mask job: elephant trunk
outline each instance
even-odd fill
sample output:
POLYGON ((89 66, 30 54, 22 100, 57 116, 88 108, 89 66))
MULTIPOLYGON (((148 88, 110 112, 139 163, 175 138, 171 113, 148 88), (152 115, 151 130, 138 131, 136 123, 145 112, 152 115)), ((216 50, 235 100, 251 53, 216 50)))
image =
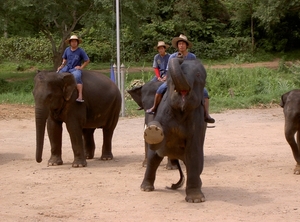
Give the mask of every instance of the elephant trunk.
POLYGON ((168 69, 169 69, 168 73, 169 73, 175 86, 175 90, 185 95, 186 93, 190 91, 191 87, 188 82, 185 75, 182 70, 181 67, 181 65, 183 61, 183 59, 175 58, 169 61, 168 69))
POLYGON ((48 115, 48 110, 44 109, 41 109, 36 107, 35 109, 35 113, 36 131, 36 160, 38 163, 42 162, 42 157, 44 141, 45 130, 46 122, 48 115))

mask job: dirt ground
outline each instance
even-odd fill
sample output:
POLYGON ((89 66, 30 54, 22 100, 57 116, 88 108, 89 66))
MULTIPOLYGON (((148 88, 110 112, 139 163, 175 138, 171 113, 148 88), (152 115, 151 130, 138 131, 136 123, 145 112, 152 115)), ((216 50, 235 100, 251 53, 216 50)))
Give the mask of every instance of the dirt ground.
POLYGON ((299 219, 300 211, 300 191, 299 187, 300 176, 292 174, 295 163, 290 148, 285 140, 283 132, 284 122, 282 109, 278 107, 266 109, 235 110, 213 115, 217 122, 207 129, 205 144, 205 157, 204 170, 201 176, 203 183, 202 190, 206 197, 206 202, 192 204, 185 201, 185 191, 184 187, 174 191, 165 188, 178 180, 180 174, 175 170, 165 170, 166 158, 158 169, 155 185, 155 192, 142 192, 139 187, 142 181, 145 170, 141 165, 144 155, 143 142, 143 118, 120 118, 113 139, 113 149, 114 159, 110 161, 104 161, 98 160, 101 154, 102 134, 99 130, 95 132, 97 147, 94 160, 88 160, 88 166, 84 168, 72 168, 73 155, 68 135, 64 127, 63 144, 63 155, 64 165, 47 167, 47 161, 50 156, 50 147, 49 140, 46 134, 42 163, 36 163, 35 158, 35 143, 34 108, 26 106, 12 105, 0 105, 0 166, 1 170, 0 197, 0 215, 1 221, 102 221, 273 221, 295 221, 299 219))

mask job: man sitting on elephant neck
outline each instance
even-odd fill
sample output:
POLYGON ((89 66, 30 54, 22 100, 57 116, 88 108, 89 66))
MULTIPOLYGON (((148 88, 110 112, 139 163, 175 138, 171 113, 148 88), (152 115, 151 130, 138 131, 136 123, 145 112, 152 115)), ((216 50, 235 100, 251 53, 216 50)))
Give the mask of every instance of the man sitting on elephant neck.
POLYGON ((82 73, 82 69, 88 65, 89 61, 90 61, 88 56, 84 50, 77 46, 83 41, 76 36, 77 35, 72 35, 70 38, 65 41, 66 44, 70 43, 70 46, 66 48, 64 52, 62 57, 63 59, 61 66, 58 67, 57 72, 61 73, 64 72, 69 72, 73 74, 75 78, 77 86, 78 94, 78 98, 75 100, 78 102, 84 102, 82 94, 83 86, 81 78, 82 73), (82 61, 84 61, 83 65, 82 61))
MULTIPOLYGON (((187 50, 192 47, 192 43, 188 40, 186 36, 182 34, 178 37, 173 38, 172 42, 172 46, 178 49, 178 51, 170 55, 169 61, 173 58, 179 57, 184 59, 187 60, 191 60, 196 59, 196 55, 192 53, 187 50)), ((150 109, 146 110, 146 113, 154 114, 163 96, 167 89, 167 82, 165 81, 157 90, 155 97, 154 103, 152 107, 150 109)), ((206 88, 204 88, 204 98, 205 122, 210 123, 214 123, 215 121, 209 114, 209 97, 208 92, 206 88)), ((168 71, 168 65, 167 67, 166 71, 167 69, 168 71)))

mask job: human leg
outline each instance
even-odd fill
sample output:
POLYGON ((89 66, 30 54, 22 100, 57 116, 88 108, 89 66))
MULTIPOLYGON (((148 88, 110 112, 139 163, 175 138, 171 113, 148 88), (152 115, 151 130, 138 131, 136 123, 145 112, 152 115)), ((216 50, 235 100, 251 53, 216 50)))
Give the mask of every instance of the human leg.
POLYGON ((64 66, 63 68, 59 70, 59 73, 68 72, 70 72, 67 70, 69 70, 68 66, 64 66))
POLYGON ((83 89, 83 86, 81 78, 81 70, 75 69, 71 69, 70 71, 74 76, 77 86, 78 94, 78 98, 75 100, 78 102, 84 102, 82 93, 83 89))
POLYGON ((146 110, 146 113, 155 113, 158 106, 162 98, 163 94, 156 93, 155 96, 154 102, 153 106, 149 109, 146 110))
POLYGON ((167 82, 164 82, 157 90, 156 94, 155 95, 154 102, 153 106, 149 109, 146 110, 146 113, 155 113, 158 106, 161 101, 162 98, 167 88, 167 82))
POLYGON ((204 106, 205 116, 204 118, 205 122, 210 123, 214 123, 215 121, 216 120, 212 118, 209 114, 209 99, 208 92, 206 88, 204 88, 204 106))

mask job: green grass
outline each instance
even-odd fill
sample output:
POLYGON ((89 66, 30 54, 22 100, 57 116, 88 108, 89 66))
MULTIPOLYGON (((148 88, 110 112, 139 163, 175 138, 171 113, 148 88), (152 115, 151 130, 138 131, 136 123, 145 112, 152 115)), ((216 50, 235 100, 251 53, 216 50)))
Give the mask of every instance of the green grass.
MULTIPOLYGON (((293 55, 289 55, 282 57, 280 66, 277 70, 265 68, 235 68, 219 69, 207 68, 207 86, 210 96, 210 113, 220 112, 227 109, 242 109, 251 108, 257 106, 268 106, 271 104, 279 104, 280 97, 283 93, 296 88, 300 88, 300 66, 296 62, 291 66, 287 67, 284 63, 288 58, 296 58, 297 52, 293 55)), ((33 64, 30 62, 24 62, 23 64, 8 62, 1 63, 0 78, 0 103, 24 104, 35 105, 32 94, 33 86, 33 79, 38 69, 43 70, 47 70, 51 69, 51 64, 33 64)), ((151 80, 153 73, 152 71, 145 71, 141 68, 134 72, 129 73, 130 67, 151 67, 152 63, 128 63, 125 69, 125 91, 132 88, 132 87, 143 84, 151 80)), ((126 91, 125 94, 125 110, 126 116, 143 116, 143 111, 137 110, 138 106, 131 98, 126 91)), ((106 75, 110 75, 110 63, 100 64, 95 64, 91 63, 88 67, 93 70, 99 70, 106 75)))

